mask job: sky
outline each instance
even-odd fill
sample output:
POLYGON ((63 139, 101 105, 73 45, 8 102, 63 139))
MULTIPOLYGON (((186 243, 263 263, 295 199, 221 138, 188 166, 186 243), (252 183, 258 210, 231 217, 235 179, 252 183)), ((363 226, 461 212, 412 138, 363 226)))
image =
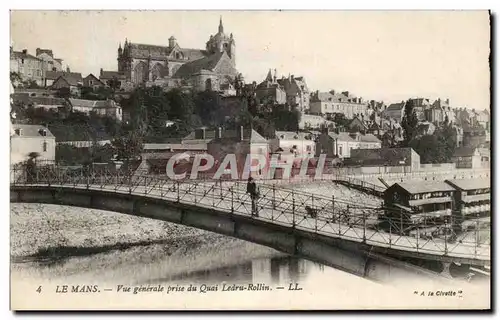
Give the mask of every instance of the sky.
POLYGON ((491 37, 488 11, 252 11, 11 11, 11 43, 15 50, 27 49, 34 54, 37 47, 52 49, 56 57, 60 58, 75 72, 99 74, 99 70, 117 70, 117 47, 127 39, 136 43, 168 45, 168 38, 173 34, 181 47, 204 49, 209 36, 217 32, 220 17, 222 16, 225 34, 233 33, 236 44, 236 66, 248 82, 263 80, 269 69, 277 69, 278 76, 304 76, 310 91, 348 91, 365 99, 382 100, 387 103, 397 102, 412 97, 425 97, 430 99, 449 98, 452 106, 480 109, 490 108, 489 42, 491 37))

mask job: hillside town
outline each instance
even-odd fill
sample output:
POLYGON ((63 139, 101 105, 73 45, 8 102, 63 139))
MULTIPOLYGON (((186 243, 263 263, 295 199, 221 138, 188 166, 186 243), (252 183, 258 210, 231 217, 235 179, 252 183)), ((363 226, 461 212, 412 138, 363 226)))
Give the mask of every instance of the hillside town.
POLYGON ((410 148, 419 155, 422 165, 442 163, 459 168, 488 168, 490 159, 490 114, 488 110, 477 110, 454 105, 448 98, 409 97, 404 101, 376 101, 349 91, 332 90, 323 92, 309 88, 305 77, 293 73, 279 74, 277 69, 271 67, 264 79, 246 81, 237 69, 235 36, 225 31, 221 16, 216 34, 208 35, 208 40, 202 49, 183 48, 173 35, 165 46, 134 43, 126 39, 117 46, 117 70, 100 70, 99 74, 84 75, 64 64, 64 60, 49 48, 37 48, 35 52, 10 48, 10 75, 12 86, 12 157, 25 160, 29 154, 36 153, 39 160, 55 161, 63 164, 80 165, 86 162, 107 162, 135 158, 168 158, 173 152, 206 153, 213 142, 226 138, 247 140, 249 153, 308 155, 317 156, 323 153, 347 167, 372 165, 385 166, 395 163, 407 165, 408 157, 392 159, 405 152, 388 153, 384 150, 410 148))
MULTIPOLYGON (((424 87, 411 80, 390 57, 379 70, 391 69, 388 83, 340 64, 343 72, 352 73, 353 83, 343 79, 350 76, 322 68, 327 60, 341 60, 328 55, 332 42, 325 45, 326 56, 315 55, 306 47, 299 64, 285 63, 288 47, 273 58, 249 59, 245 54, 261 42, 251 42, 237 51, 243 29, 230 30, 217 15, 210 30, 199 27, 203 42, 185 47, 187 41, 165 29, 156 44, 147 44, 146 36, 116 23, 118 32, 100 35, 85 29, 95 43, 85 48, 87 52, 99 51, 78 68, 73 67, 84 60, 76 54, 65 54, 58 43, 20 31, 10 46, 10 140, 11 268, 20 280, 28 276, 63 283, 106 283, 99 298, 129 283, 146 288, 184 283, 216 288, 217 284, 263 288, 267 291, 317 292, 304 281, 312 278, 326 295, 326 307, 347 287, 367 289, 371 282, 381 286, 374 292, 384 293, 386 283, 407 293, 412 300, 425 287, 408 289, 408 283, 440 284, 434 290, 457 286, 465 296, 487 291, 491 274, 491 115, 484 96, 465 93, 453 72, 422 72, 424 87), (452 100, 472 101, 478 105, 461 105, 452 100), (243 67, 258 69, 256 79, 243 67), (109 47, 101 45, 113 37, 117 43, 109 47), (421 92, 442 92, 439 96, 422 96, 421 92), (443 80, 432 82, 430 78, 444 75, 443 80), (314 70, 308 60, 320 61, 314 70), (379 97, 400 97, 393 100, 379 97)), ((363 35, 346 37, 363 46, 386 32, 391 41, 378 48, 379 57, 393 51, 406 52, 403 38, 416 47, 411 35, 395 38, 391 32, 363 30, 363 35)), ((464 58, 471 44, 462 44, 461 33, 450 27, 438 40, 457 34, 459 44, 436 59, 436 43, 428 46, 438 64, 451 57, 464 58)), ((351 63, 375 73, 369 65, 379 63, 371 54, 360 51, 366 60, 352 59, 351 63)), ((109 18, 102 13, 75 12, 71 19, 81 15, 87 23, 109 18)), ((176 16, 158 12, 159 25, 172 25, 176 16)), ((142 14, 130 19, 149 30, 151 25, 142 14)), ((314 30, 323 30, 328 22, 304 28, 308 35, 314 30)), ((482 93, 487 91, 484 83, 471 76, 472 81, 482 93)), ((44 12, 18 19, 18 26, 44 12)), ((57 14, 58 28, 70 18, 57 14)), ((274 46, 284 46, 280 32, 274 46)), ((355 45, 341 54, 350 58, 355 45)), ((116 21, 126 21, 126 14, 118 13, 116 21)), ((353 302, 362 301, 356 288, 353 302)), ((404 14, 394 25, 406 24, 404 14)), ((175 32, 192 26, 190 21, 175 32)), ((258 54, 276 54, 266 49, 258 54)), ((468 76, 472 66, 463 67, 468 76)), ((489 25, 486 13, 482 25, 489 25)), ((298 22, 290 16, 290 25, 298 22)))

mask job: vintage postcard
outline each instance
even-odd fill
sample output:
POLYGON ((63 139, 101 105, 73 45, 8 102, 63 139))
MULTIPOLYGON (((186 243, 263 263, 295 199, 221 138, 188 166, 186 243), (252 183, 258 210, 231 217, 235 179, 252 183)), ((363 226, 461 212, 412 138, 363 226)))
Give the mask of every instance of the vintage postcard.
POLYGON ((486 11, 35 11, 10 11, 10 232, 11 310, 379 310, 410 309, 487 310, 491 308, 491 204, 490 13, 486 11))

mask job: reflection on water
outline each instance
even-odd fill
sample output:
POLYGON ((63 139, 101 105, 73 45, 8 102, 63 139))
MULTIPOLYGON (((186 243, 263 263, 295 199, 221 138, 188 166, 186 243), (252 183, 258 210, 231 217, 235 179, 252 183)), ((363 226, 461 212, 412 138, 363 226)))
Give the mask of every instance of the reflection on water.
POLYGON ((323 271, 325 266, 290 256, 283 257, 262 258, 249 261, 235 265, 197 271, 160 279, 153 279, 147 283, 169 282, 184 283, 184 282, 199 283, 219 283, 223 282, 240 283, 254 283, 281 284, 294 282, 298 282, 305 278, 312 269, 316 271, 323 271))

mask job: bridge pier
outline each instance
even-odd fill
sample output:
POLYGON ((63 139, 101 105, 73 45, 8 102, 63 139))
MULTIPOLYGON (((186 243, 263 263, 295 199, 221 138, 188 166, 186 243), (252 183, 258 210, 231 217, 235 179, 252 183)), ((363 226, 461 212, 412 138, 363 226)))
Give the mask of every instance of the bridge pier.
POLYGON ((451 262, 441 262, 442 266, 442 270, 440 274, 444 276, 449 278, 453 278, 450 272, 450 270, 451 262))

